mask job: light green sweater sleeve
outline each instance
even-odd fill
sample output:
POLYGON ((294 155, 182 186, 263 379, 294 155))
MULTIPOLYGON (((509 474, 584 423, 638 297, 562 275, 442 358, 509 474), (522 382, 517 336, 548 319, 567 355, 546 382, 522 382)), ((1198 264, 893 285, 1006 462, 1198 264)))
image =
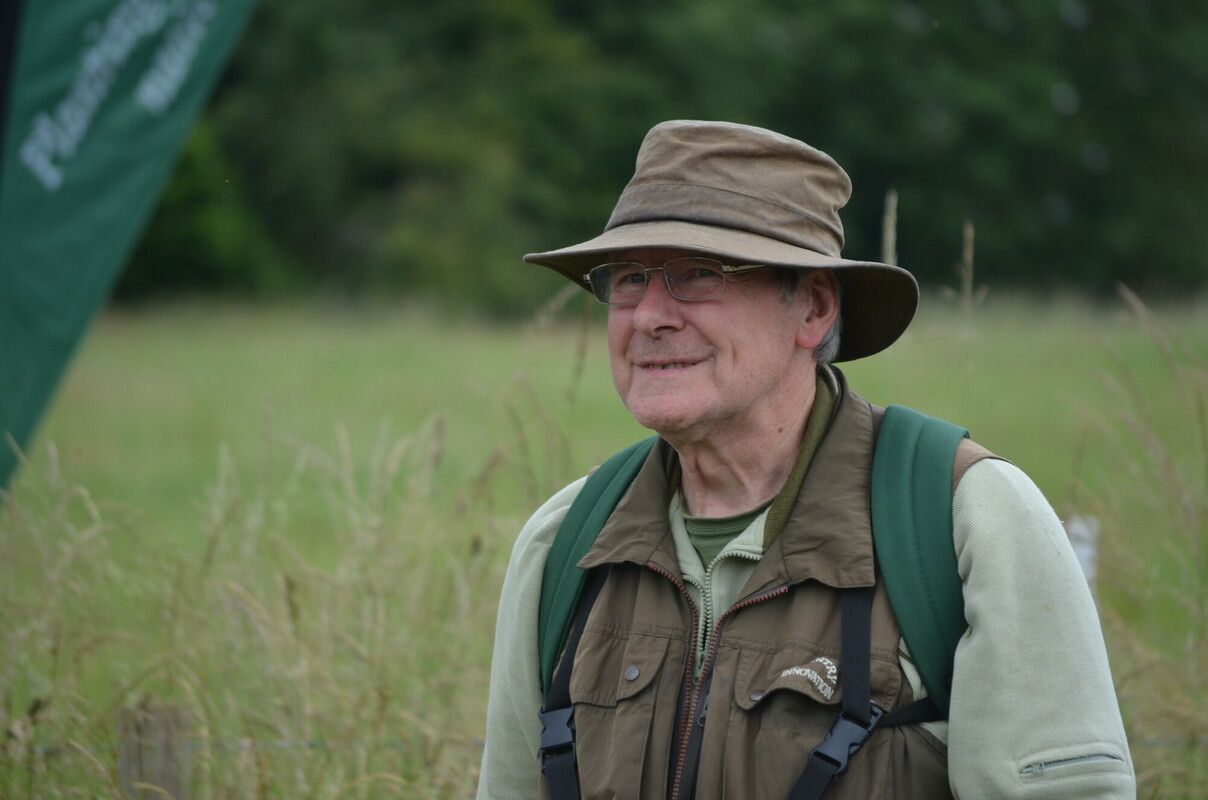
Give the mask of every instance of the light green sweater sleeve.
POLYGON ((1078 800, 1082 798, 1135 798, 1135 779, 1094 600, 1061 523, 1039 490, 1019 469, 1004 461, 982 460, 967 470, 953 499, 954 544, 965 595, 965 611, 969 627, 956 652, 948 735, 950 784, 957 799, 1001 798, 1078 800))
POLYGON ((539 766, 536 762, 542 728, 537 715, 541 704, 537 628, 543 570, 556 534, 571 504, 585 482, 585 478, 577 481, 550 498, 528 521, 517 538, 505 576, 498 609, 488 705, 486 739, 477 794, 478 800, 530 800, 538 795, 539 766))

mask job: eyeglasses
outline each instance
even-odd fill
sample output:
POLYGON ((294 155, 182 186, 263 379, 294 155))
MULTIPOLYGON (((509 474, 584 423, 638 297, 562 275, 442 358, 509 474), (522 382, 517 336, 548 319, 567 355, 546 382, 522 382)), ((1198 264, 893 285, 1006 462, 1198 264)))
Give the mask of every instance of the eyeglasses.
POLYGON ((649 267, 633 262, 606 263, 591 269, 583 278, 599 302, 610 305, 631 305, 641 301, 646 291, 652 270, 661 270, 669 293, 677 299, 688 301, 706 300, 722 296, 726 290, 727 276, 766 268, 766 265, 729 265, 711 258, 690 256, 669 260, 661 266, 649 267))

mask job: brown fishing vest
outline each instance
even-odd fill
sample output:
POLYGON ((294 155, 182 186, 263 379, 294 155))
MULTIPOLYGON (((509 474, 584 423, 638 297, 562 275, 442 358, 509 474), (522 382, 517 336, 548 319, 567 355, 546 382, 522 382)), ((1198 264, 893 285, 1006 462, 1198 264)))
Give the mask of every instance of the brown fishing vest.
MULTIPOLYGON (((683 584, 667 517, 672 490, 666 475, 675 453, 662 441, 654 449, 579 566, 589 568, 608 565, 611 571, 592 609, 576 654, 569 690, 574 707, 580 785, 583 798, 682 798, 691 728, 702 726, 695 797, 784 800, 805 766, 810 751, 822 741, 839 714, 841 698, 840 589, 874 586, 871 629, 871 699, 887 712, 911 703, 914 696, 898 662, 899 631, 875 564, 870 518, 871 463, 876 430, 882 411, 847 390, 807 474, 785 530, 770 545, 735 604, 719 618, 711 636, 700 680, 694 678, 696 611, 683 584)), ((945 745, 916 725, 878 729, 825 794, 827 798, 950 798, 945 745)), ((954 486, 967 467, 990 453, 966 441, 957 452, 954 486)))

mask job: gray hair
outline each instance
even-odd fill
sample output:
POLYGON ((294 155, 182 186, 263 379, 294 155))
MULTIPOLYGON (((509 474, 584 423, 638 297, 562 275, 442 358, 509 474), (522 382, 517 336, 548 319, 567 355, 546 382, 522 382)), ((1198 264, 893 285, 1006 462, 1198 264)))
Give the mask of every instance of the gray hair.
MULTIPOLYGON (((840 346, 842 323, 842 306, 840 302, 840 312, 836 317, 834 324, 815 348, 814 353, 815 360, 818 367, 825 367, 833 363, 838 354, 840 346)), ((795 298, 803 276, 804 270, 786 268, 777 270, 777 279, 782 290, 782 297, 786 303, 791 303, 795 298)), ((841 301, 841 285, 836 278, 835 284, 836 300, 841 301)))
POLYGON ((814 354, 815 360, 818 367, 826 367, 833 363, 839 353, 842 323, 842 315, 840 310, 832 326, 815 349, 814 354))

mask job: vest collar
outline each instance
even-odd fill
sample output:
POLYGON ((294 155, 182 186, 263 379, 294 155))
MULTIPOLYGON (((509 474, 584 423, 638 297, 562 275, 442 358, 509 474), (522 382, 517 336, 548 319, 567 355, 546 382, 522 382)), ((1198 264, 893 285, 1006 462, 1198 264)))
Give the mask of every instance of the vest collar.
POLYGON ((588 569, 605 564, 632 563, 643 565, 653 562, 679 578, 680 572, 668 517, 670 502, 676 488, 672 482, 679 475, 678 458, 670 444, 659 438, 631 485, 604 525, 591 548, 578 564, 581 568, 588 569))
POLYGON ((793 584, 812 579, 836 588, 871 586, 875 583, 875 566, 871 522, 871 480, 875 435, 873 410, 869 403, 850 390, 842 373, 834 369, 840 388, 839 403, 829 429, 809 467, 783 533, 772 542, 752 581, 765 577, 770 585, 775 585, 777 578, 793 584), (764 568, 778 564, 779 574, 769 575, 764 568))

